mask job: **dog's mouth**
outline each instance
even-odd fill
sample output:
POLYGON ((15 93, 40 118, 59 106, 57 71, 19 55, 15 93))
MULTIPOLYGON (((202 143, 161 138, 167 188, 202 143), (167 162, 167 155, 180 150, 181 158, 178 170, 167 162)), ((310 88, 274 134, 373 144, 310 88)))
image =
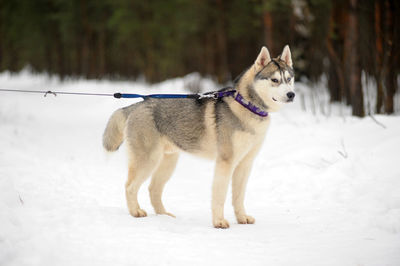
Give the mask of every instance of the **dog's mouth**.
MULTIPOLYGON (((287 102, 293 102, 293 99, 287 99, 286 103, 287 102)), ((272 100, 276 102, 278 101, 273 97, 272 96, 272 100)))

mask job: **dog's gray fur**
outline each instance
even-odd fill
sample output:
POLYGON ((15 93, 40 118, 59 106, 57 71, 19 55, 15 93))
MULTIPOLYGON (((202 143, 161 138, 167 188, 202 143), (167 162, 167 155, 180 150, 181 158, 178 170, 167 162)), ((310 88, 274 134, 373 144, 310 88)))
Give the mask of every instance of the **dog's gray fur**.
MULTIPOLYGON (((126 184, 126 193, 128 208, 131 214, 136 217, 146 216, 146 212, 140 208, 137 199, 137 193, 141 185, 148 177, 152 175, 152 181, 149 188, 151 201, 156 213, 172 215, 166 212, 161 200, 162 191, 165 184, 173 173, 180 150, 216 160, 212 198, 213 225, 218 228, 227 228, 230 224, 223 218, 223 209, 228 183, 232 179, 233 204, 238 223, 254 223, 255 219, 245 213, 243 204, 245 188, 253 160, 261 146, 270 121, 270 117, 261 117, 251 112, 242 106, 231 97, 226 97, 218 99, 209 98, 195 99, 149 99, 118 110, 111 116, 103 136, 103 145, 107 151, 116 151, 125 138, 130 157, 128 180, 126 184)), ((293 81, 294 75, 289 47, 285 46, 281 56, 271 61, 268 51, 264 46, 254 64, 248 69, 234 82, 235 90, 241 94, 246 100, 269 112, 277 111, 283 103, 293 100, 288 93, 293 91, 293 81)))

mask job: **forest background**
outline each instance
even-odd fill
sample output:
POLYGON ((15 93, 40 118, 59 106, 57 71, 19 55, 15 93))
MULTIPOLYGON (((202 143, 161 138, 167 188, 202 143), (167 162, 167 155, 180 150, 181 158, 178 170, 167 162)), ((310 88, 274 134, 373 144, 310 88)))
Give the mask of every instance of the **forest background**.
POLYGON ((331 102, 340 102, 352 107, 352 115, 363 116, 373 113, 392 113, 396 110, 394 98, 399 86, 400 52, 399 46, 400 10, 400 1, 392 0, 231 0, 153 0, 149 1, 113 0, 0 0, 0 72, 5 71, 17 72, 27 66, 35 72, 44 72, 57 75, 63 79, 69 77, 82 77, 90 79, 133 79, 142 78, 151 83, 196 72, 214 79, 221 84, 227 83, 253 62, 262 45, 266 45, 273 57, 278 56, 285 44, 290 44, 295 66, 296 78, 316 84, 322 80, 326 82, 331 102), (366 102, 367 87, 373 84, 373 102, 366 102))

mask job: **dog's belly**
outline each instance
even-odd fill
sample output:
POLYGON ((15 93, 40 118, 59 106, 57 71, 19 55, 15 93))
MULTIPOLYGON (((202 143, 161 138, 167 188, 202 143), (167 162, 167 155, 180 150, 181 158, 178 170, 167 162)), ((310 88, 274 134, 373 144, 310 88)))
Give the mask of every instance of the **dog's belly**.
POLYGON ((201 142, 201 144, 198 150, 193 151, 192 153, 197 156, 212 160, 216 158, 217 152, 217 144, 215 140, 210 137, 205 137, 201 142))
POLYGON ((179 147, 179 143, 178 145, 173 142, 168 138, 164 137, 162 140, 164 151, 164 153, 169 154, 177 153, 182 151, 185 152, 204 158, 213 160, 216 158, 217 150, 217 144, 215 138, 212 136, 207 134, 207 135, 203 137, 199 143, 197 143, 196 148, 187 150, 179 147))

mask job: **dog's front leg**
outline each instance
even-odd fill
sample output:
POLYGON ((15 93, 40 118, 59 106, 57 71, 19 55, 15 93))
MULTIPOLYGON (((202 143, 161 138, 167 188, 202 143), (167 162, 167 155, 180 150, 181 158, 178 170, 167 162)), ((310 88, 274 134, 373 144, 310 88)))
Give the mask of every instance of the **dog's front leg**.
POLYGON ((238 223, 243 224, 253 224, 256 220, 251 216, 247 215, 245 210, 244 203, 245 192, 248 178, 251 170, 254 157, 254 153, 250 153, 240 162, 234 171, 232 179, 232 202, 235 212, 238 223))
POLYGON ((218 159, 216 163, 215 171, 212 189, 212 214, 213 224, 215 228, 229 228, 229 224, 227 220, 224 219, 224 205, 226 197, 228 187, 233 171, 232 162, 229 160, 218 159))
POLYGON ((257 155, 262 144, 263 143, 259 143, 242 159, 234 170, 232 180, 232 202, 235 212, 238 223, 243 224, 251 224, 255 223, 255 219, 251 216, 247 215, 245 209, 244 204, 244 200, 247 183, 252 167, 255 156, 257 155))

